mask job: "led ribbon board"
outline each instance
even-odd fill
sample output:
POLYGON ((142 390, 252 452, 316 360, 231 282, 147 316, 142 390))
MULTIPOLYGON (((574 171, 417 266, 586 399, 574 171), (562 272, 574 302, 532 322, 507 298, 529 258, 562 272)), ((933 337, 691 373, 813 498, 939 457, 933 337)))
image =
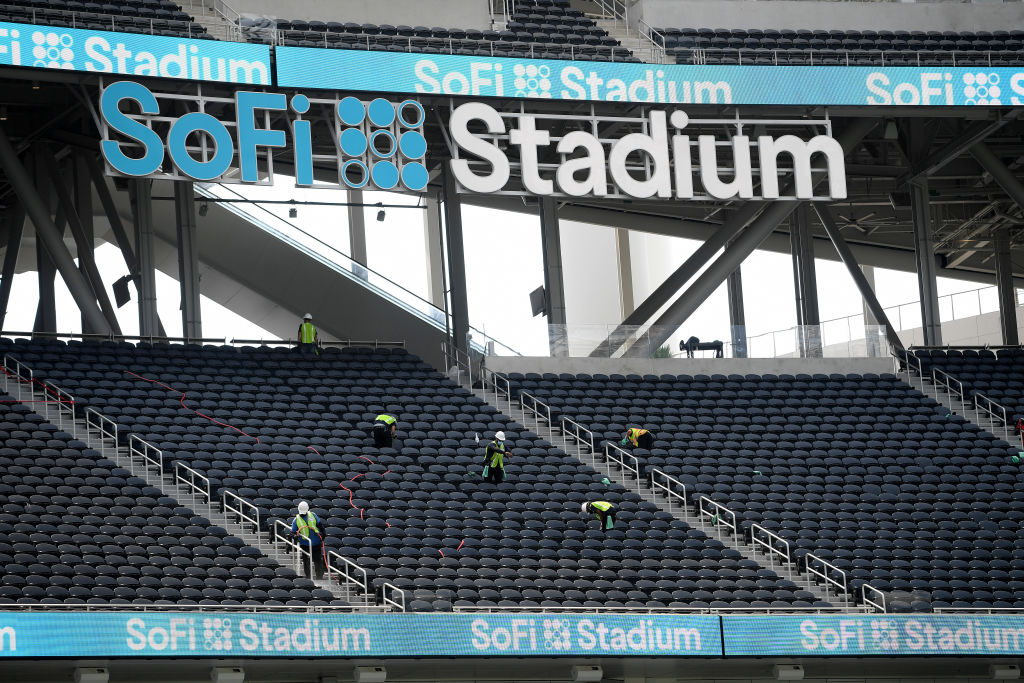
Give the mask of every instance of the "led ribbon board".
POLYGON ((937 106, 1019 105, 1024 103, 1024 67, 864 67, 665 65, 484 57, 288 47, 275 48, 278 86, 287 87, 322 88, 357 91, 590 101, 622 101, 646 103, 777 105, 892 105, 937 106))
POLYGON ((85 72, 172 78, 202 81, 270 85, 272 69, 269 46, 263 45, 55 27, 0 22, 0 65, 57 69, 85 72))

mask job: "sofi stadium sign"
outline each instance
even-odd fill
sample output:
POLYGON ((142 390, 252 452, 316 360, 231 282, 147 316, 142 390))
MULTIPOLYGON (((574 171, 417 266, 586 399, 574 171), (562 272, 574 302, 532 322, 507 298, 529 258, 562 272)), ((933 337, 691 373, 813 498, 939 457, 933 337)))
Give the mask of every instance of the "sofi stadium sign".
MULTIPOLYGON (((700 120, 701 131, 732 129, 738 133, 726 138, 711 133, 689 134, 690 119, 683 110, 651 109, 638 118, 588 119, 584 127, 555 136, 541 124, 561 117, 539 114, 501 112, 480 101, 453 106, 447 124, 452 173, 464 191, 480 194, 510 192, 538 195, 688 199, 841 199, 847 197, 842 147, 828 133, 806 139, 793 135, 747 137, 740 119, 700 120), (614 127, 627 122, 640 131, 609 138, 600 126, 614 127), (815 186, 827 178, 827 194, 815 194, 815 186)), ((428 182, 424 107, 414 99, 394 102, 381 98, 364 101, 351 96, 319 98, 303 94, 239 91, 232 97, 199 97, 196 111, 172 117, 167 110, 180 111, 182 95, 156 95, 141 83, 120 80, 105 87, 99 100, 103 127, 102 153, 111 172, 134 177, 159 176, 206 181, 271 184, 274 176, 274 150, 290 148, 293 174, 297 186, 363 187, 369 184, 381 189, 424 190, 428 182), (313 150, 314 129, 335 142, 328 152, 313 150), (329 181, 317 180, 314 166, 334 168, 329 181), (223 104, 234 110, 233 118, 225 117, 223 104), (205 111, 207 107, 218 110, 220 119, 205 111)), ((796 132, 817 126, 830 133, 830 122, 798 119, 789 123, 796 132)))
POLYGON ((424 657, 540 657, 567 656, 640 657, 825 656, 952 656, 975 655, 1019 657, 1024 653, 1024 615, 889 615, 883 614, 752 616, 609 614, 397 614, 206 613, 0 613, 0 657, 224 657, 351 658, 424 657))

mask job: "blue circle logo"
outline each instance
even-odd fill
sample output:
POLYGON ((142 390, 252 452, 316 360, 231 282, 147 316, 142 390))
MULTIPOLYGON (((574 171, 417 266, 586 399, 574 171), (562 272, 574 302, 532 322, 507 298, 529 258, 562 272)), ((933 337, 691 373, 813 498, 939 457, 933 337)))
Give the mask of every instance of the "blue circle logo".
POLYGON ((377 98, 370 102, 368 109, 368 113, 370 121, 373 125, 380 127, 385 127, 390 126, 395 119, 395 109, 391 102, 381 98, 377 98))
POLYGON ((404 156, 411 159, 420 159, 426 154, 427 144, 425 138, 422 134, 416 131, 407 131, 400 136, 399 143, 399 149, 404 156))
POLYGON ((425 117, 425 113, 421 104, 414 100, 406 100, 398 105, 398 117, 402 126, 408 128, 416 128, 422 125, 425 117), (411 112, 413 118, 409 118, 411 112))
POLYGON ((369 179, 369 175, 366 165, 361 161, 353 159, 346 162, 342 165, 341 176, 344 183, 348 186, 354 188, 360 188, 366 185, 369 179), (359 180, 355 180, 349 176, 356 171, 359 175, 359 180))
POLYGON ((371 173, 371 177, 375 185, 384 190, 391 189, 397 185, 399 178, 399 173, 397 167, 391 161, 382 161, 373 165, 371 173))
POLYGON ((374 155, 380 158, 389 158, 394 156, 397 145, 394 137, 388 130, 377 130, 371 134, 371 139, 370 144, 374 155))
POLYGON ((408 189, 414 191, 420 191, 426 188, 429 179, 429 175, 424 165, 418 162, 411 162, 404 165, 401 172, 401 177, 403 185, 408 189))
POLYGON ((366 113, 362 103, 357 99, 353 97, 346 97, 339 102, 337 106, 337 111, 339 119, 345 124, 349 126, 355 126, 360 124, 364 119, 366 113))
POLYGON ((342 152, 348 156, 360 156, 364 154, 367 148, 367 141, 366 136, 358 129, 354 128, 350 128, 343 131, 339 137, 339 141, 342 152))

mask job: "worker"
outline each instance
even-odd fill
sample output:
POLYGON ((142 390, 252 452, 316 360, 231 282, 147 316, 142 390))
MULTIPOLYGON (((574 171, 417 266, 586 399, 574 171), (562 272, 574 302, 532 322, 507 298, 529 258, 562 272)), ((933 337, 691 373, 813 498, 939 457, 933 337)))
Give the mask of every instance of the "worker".
POLYGON ((315 326, 312 322, 312 316, 309 312, 303 316, 303 320, 298 329, 298 347, 301 353, 308 354, 318 355, 318 348, 320 343, 317 330, 315 326))
POLYGON ((397 430, 397 421, 395 417, 389 414, 384 413, 377 416, 373 425, 372 431, 376 447, 391 447, 397 430))
POLYGON ((605 501, 594 501, 592 502, 584 502, 582 505, 582 512, 586 514, 595 514, 600 521, 602 529, 606 531, 614 528, 615 507, 612 503, 605 501))
POLYGON ((650 449, 653 442, 653 434, 646 429, 630 427, 627 431, 624 438, 620 442, 620 446, 625 446, 630 445, 633 449, 638 448, 650 449))
POLYGON ((494 440, 488 444, 485 450, 485 459, 483 471, 483 476, 485 480, 491 483, 498 484, 504 480, 504 457, 512 453, 506 449, 505 442, 505 435, 503 431, 498 431, 495 435, 494 440))
POLYGON ((315 572, 315 579, 322 579, 326 568, 323 540, 326 534, 325 527, 316 514, 310 511, 308 502, 302 500, 297 507, 297 514, 292 525, 292 532, 298 536, 300 546, 303 550, 308 549, 311 557, 301 553, 304 574, 307 579, 311 578, 311 574, 315 572), (311 572, 310 559, 313 565, 311 572))

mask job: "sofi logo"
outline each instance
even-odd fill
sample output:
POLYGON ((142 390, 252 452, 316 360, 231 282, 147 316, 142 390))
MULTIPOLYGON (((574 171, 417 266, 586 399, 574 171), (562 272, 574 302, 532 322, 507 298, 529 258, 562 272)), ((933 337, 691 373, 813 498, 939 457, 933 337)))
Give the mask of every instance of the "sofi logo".
POLYGON ((805 651, 824 654, 869 652, 898 654, 919 653, 937 654, 948 653, 970 654, 974 652, 1019 654, 1024 646, 1024 629, 1017 624, 1000 624, 973 619, 956 618, 942 622, 925 619, 841 619, 836 622, 822 623, 811 618, 800 623, 800 644, 805 651))
POLYGON ((247 653, 268 654, 286 653, 327 654, 346 652, 367 652, 371 650, 371 637, 368 628, 322 625, 319 619, 305 619, 300 622, 277 623, 273 621, 232 615, 221 617, 188 618, 184 617, 160 618, 155 625, 140 617, 131 618, 126 623, 125 645, 131 652, 165 652, 211 654, 247 653))
POLYGON ((866 97, 866 103, 872 105, 901 105, 906 106, 929 105, 1001 105, 1005 104, 1020 105, 1024 102, 1024 72, 1013 73, 1006 77, 993 70, 959 70, 955 75, 953 71, 917 72, 912 80, 892 78, 893 69, 890 73, 872 72, 866 77, 866 87, 871 94, 866 97))
POLYGON ((479 652, 511 652, 565 654, 584 652, 616 653, 620 654, 700 652, 703 648, 701 629, 685 625, 667 625, 650 619, 630 620, 629 624, 612 623, 591 619, 521 619, 502 620, 500 625, 492 625, 489 620, 481 618, 471 621, 472 647, 479 652))
MULTIPOLYGON (((326 186, 314 178, 313 125, 323 129, 335 143, 336 182, 330 186, 361 188, 369 183, 386 191, 401 185, 405 190, 422 191, 428 184, 425 162, 427 142, 422 132, 425 118, 423 107, 412 99, 396 104, 381 98, 365 102, 350 96, 339 100, 312 99, 303 94, 287 95, 280 93, 239 91, 234 94, 234 118, 227 123, 201 110, 170 119, 161 115, 160 99, 146 87, 130 80, 111 84, 100 96, 100 111, 105 127, 101 150, 112 171, 135 178, 163 174, 203 181, 230 180, 252 183, 265 182, 272 169, 271 150, 291 147, 297 186, 326 186), (168 157, 174 170, 164 168, 168 157)), ((317 159, 321 164, 328 162, 321 153, 317 159)))

